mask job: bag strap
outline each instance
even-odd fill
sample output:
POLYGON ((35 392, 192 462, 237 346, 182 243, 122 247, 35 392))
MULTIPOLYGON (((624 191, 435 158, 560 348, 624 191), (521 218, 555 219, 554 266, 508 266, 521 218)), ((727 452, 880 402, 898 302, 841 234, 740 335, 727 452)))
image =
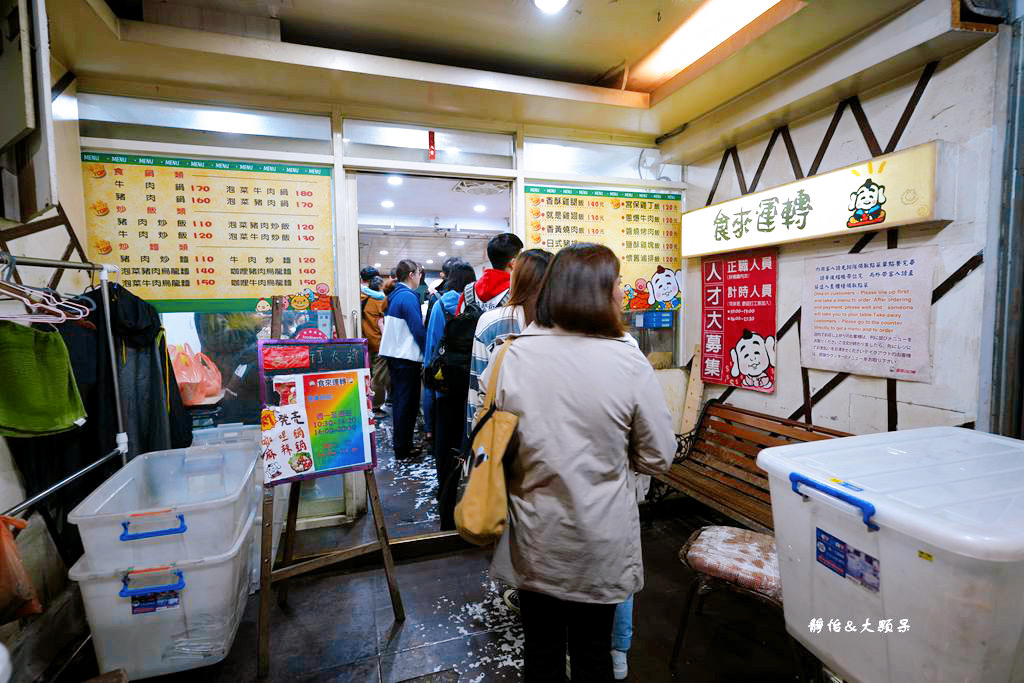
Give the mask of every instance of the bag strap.
POLYGON ((496 392, 498 378, 503 360, 511 344, 511 340, 507 340, 502 346, 493 364, 493 370, 489 382, 483 405, 484 409, 488 410, 493 404, 496 392))

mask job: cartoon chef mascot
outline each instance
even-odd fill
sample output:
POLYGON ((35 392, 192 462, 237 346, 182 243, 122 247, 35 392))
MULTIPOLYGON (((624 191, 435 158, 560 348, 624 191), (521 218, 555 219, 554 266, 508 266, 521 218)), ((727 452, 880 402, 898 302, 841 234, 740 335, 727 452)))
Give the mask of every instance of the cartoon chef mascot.
POLYGON ((743 334, 730 353, 732 362, 730 373, 731 377, 736 378, 742 376, 742 386, 758 390, 771 390, 773 386, 773 380, 768 371, 776 365, 776 339, 772 336, 765 338, 748 330, 744 330, 743 334))
POLYGON ((648 288, 648 297, 647 301, 649 310, 672 310, 679 306, 681 286, 680 287, 681 271, 671 270, 659 265, 656 271, 652 276, 648 288))
POLYGON ((882 206, 886 201, 885 187, 873 182, 869 177, 855 192, 851 193, 850 198, 849 210, 853 212, 847 223, 848 228, 852 228, 884 222, 886 214, 882 206))

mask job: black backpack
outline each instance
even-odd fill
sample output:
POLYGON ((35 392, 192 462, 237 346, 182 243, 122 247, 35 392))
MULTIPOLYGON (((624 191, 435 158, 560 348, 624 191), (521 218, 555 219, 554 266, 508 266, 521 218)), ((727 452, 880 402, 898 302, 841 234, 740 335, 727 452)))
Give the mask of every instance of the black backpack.
MULTIPOLYGON (((446 320, 445 327, 434 359, 424 367, 423 374, 424 385, 431 390, 448 393, 455 388, 468 386, 473 344, 477 322, 485 309, 477 297, 474 287, 471 283, 464 291, 463 310, 456 316, 452 317, 439 301, 446 320)), ((502 299, 502 304, 508 298, 507 294, 502 299)))

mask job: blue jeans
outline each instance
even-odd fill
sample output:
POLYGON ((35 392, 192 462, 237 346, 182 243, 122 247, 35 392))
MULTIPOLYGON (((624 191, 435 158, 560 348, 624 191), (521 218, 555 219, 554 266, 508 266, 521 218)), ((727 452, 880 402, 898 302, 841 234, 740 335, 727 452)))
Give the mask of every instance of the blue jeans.
POLYGON ((630 650, 633 630, 632 626, 633 618, 633 605, 634 597, 632 594, 626 601, 617 605, 615 611, 612 633, 612 648, 621 651, 626 652, 630 650))

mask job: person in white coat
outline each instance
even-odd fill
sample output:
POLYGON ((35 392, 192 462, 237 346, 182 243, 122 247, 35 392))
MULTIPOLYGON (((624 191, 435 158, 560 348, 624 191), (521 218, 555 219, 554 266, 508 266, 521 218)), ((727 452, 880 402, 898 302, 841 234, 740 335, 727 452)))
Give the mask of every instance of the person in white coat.
MULTIPOLYGON (((622 291, 617 257, 605 246, 579 243, 559 251, 548 269, 537 301, 536 321, 511 341, 498 377, 495 406, 520 416, 508 473, 509 525, 496 548, 491 567, 492 576, 518 588, 525 637, 524 676, 527 682, 564 680, 565 654, 568 646, 574 680, 596 682, 613 680, 609 638, 617 605, 642 588, 644 582, 635 478, 629 470, 651 474, 667 470, 677 447, 671 417, 653 369, 641 352, 626 340, 621 313, 622 291)), ((489 364, 479 382, 486 387, 494 364, 489 364)))

